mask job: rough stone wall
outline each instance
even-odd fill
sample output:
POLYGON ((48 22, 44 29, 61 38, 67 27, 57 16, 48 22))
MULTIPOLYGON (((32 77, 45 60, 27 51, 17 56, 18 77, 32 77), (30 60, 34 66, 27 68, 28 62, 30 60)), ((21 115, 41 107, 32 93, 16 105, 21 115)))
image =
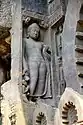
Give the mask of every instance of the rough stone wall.
POLYGON ((11 12, 12 0, 0 0, 0 25, 6 27, 11 27, 11 12))

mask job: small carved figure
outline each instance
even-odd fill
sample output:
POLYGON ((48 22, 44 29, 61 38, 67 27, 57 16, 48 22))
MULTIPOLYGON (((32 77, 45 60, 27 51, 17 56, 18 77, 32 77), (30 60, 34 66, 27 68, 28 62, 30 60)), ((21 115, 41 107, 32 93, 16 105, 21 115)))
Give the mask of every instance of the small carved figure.
POLYGON ((28 32, 29 38, 24 38, 23 41, 23 77, 24 83, 23 81, 24 89, 24 93, 28 96, 26 97, 32 98, 34 99, 38 97, 43 98, 52 98, 51 87, 51 70, 50 66, 51 62, 51 52, 48 46, 43 43, 44 42, 39 41, 40 34, 40 30, 39 26, 35 23, 31 24, 28 28, 28 32))

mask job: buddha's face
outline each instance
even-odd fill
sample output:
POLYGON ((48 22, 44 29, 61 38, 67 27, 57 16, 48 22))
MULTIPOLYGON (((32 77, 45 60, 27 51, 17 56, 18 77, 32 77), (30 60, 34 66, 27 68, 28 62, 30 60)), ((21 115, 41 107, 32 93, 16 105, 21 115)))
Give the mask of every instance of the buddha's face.
POLYGON ((33 24, 28 28, 30 28, 29 33, 29 37, 30 37, 35 40, 37 40, 39 37, 40 30, 38 25, 34 23, 35 24, 33 24))

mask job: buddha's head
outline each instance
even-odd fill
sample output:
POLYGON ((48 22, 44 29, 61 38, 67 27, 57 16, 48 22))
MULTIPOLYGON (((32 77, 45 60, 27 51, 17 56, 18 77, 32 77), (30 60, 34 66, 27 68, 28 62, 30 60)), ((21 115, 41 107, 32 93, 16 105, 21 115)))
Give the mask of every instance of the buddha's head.
POLYGON ((38 39, 40 35, 40 30, 39 26, 35 23, 31 24, 28 28, 28 33, 29 37, 35 40, 39 40, 38 39))

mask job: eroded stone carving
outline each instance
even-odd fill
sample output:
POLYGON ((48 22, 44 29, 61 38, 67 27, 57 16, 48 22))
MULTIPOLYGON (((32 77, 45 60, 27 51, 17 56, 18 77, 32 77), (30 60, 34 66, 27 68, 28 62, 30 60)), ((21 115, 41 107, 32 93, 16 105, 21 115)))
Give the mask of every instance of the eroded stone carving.
POLYGON ((45 29, 47 29, 49 27, 48 22, 42 21, 38 24, 45 29))
POLYGON ((10 113, 9 117, 11 125, 16 125, 16 116, 15 105, 14 104, 10 104, 11 113, 10 113))
POLYGON ((25 24, 29 25, 27 24, 32 20, 30 19, 32 18, 28 17, 24 20, 25 24))
POLYGON ((24 92, 28 98, 31 98, 32 100, 38 98, 38 97, 43 98, 52 98, 51 89, 51 72, 50 68, 51 58, 51 52, 48 46, 43 43, 44 42, 39 41, 40 35, 40 30, 39 26, 35 23, 31 24, 28 28, 28 32, 29 38, 24 38, 23 41, 23 80, 24 80, 23 84, 24 92))

